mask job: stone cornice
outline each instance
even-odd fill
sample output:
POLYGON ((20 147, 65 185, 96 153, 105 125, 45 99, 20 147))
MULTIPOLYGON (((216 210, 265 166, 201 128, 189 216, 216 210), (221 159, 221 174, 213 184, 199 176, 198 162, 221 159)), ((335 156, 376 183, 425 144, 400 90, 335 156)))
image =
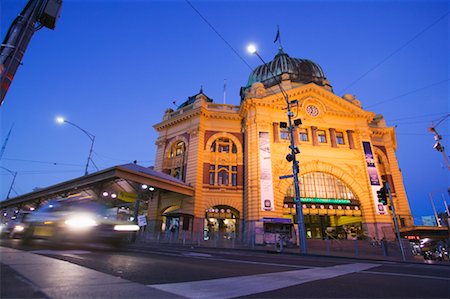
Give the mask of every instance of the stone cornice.
POLYGON ((180 114, 163 121, 152 126, 155 130, 159 131, 165 128, 173 126, 179 123, 183 122, 196 116, 201 116, 199 115, 203 114, 200 106, 199 108, 193 109, 180 114))
MULTIPOLYGON (((375 113, 367 111, 351 103, 327 90, 312 83, 286 91, 290 99, 295 99, 299 100, 299 104, 308 99, 315 96, 327 100, 347 111, 335 111, 325 108, 324 114, 328 115, 333 115, 335 116, 348 117, 350 113, 352 117, 357 117, 365 119, 368 123, 373 120, 375 113)), ((285 99, 281 93, 270 95, 264 98, 248 98, 242 102, 240 112, 241 116, 249 108, 248 105, 251 104, 261 107, 282 108, 286 107, 285 99)))

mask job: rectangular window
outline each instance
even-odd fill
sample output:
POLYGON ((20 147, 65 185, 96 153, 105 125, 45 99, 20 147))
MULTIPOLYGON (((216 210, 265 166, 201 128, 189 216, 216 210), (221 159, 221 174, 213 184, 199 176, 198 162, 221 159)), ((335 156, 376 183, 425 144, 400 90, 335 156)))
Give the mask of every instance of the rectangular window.
POLYGON ((341 145, 345 144, 344 141, 344 136, 343 132, 336 132, 336 143, 341 145))
POLYGON ((237 166, 232 166, 232 186, 237 186, 237 166))
POLYGON ((317 131, 318 139, 319 143, 327 143, 326 134, 327 133, 323 130, 319 130, 317 131))
POLYGON ((218 172, 218 185, 223 185, 227 186, 229 185, 228 178, 229 178, 228 173, 226 170, 222 170, 218 172))
POLYGON ((210 165, 209 179, 210 185, 214 185, 215 183, 215 165, 210 165))
POLYGON ((289 130, 287 129, 280 129, 280 139, 285 140, 289 140, 290 138, 289 130))
POLYGON ((307 129, 300 129, 299 134, 300 141, 308 141, 308 133, 307 129))

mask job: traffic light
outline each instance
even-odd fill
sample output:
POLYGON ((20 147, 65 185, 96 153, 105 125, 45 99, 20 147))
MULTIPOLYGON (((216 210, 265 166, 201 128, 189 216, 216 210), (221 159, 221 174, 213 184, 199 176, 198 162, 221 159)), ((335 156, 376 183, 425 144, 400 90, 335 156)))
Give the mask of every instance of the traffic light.
POLYGON ((386 205, 387 205, 387 199, 386 190, 383 186, 381 189, 377 191, 378 200, 381 204, 386 205))

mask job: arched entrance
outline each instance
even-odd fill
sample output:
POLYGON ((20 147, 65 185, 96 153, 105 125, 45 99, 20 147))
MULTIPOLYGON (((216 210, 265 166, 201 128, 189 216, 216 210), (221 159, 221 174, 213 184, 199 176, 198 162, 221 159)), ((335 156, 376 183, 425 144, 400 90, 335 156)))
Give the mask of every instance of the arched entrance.
POLYGON ((175 234, 174 233, 178 235, 180 231, 192 231, 193 221, 193 216, 184 212, 179 206, 174 205, 167 208, 163 210, 161 215, 162 221, 161 228, 161 232, 171 234, 175 234))
MULTIPOLYGON (((331 174, 320 172, 312 172, 302 175, 299 180, 300 188, 300 195, 303 211, 307 238, 314 239, 359 239, 363 237, 362 219, 359 200, 355 196, 349 186, 331 174)), ((293 184, 287 188, 284 200, 284 207, 283 211, 286 217, 292 217, 295 223, 297 223, 297 218, 295 214, 295 193, 293 184)))
POLYGON ((238 211, 232 207, 224 205, 218 205, 206 209, 205 215, 204 236, 204 240, 221 239, 226 239, 230 240, 235 238, 236 234, 239 230, 238 228, 239 224, 239 211, 238 211))

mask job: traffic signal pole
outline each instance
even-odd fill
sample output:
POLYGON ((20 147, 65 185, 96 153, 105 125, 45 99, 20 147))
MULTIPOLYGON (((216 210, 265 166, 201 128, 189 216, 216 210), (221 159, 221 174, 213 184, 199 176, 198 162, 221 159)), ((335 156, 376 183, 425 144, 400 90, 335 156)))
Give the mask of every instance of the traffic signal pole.
POLYGON ((405 253, 400 233, 396 215, 395 211, 395 207, 393 201, 391 192, 390 187, 388 182, 385 182, 385 187, 389 197, 390 203, 392 210, 393 218, 397 237, 401 251, 403 261, 406 261, 405 253))

